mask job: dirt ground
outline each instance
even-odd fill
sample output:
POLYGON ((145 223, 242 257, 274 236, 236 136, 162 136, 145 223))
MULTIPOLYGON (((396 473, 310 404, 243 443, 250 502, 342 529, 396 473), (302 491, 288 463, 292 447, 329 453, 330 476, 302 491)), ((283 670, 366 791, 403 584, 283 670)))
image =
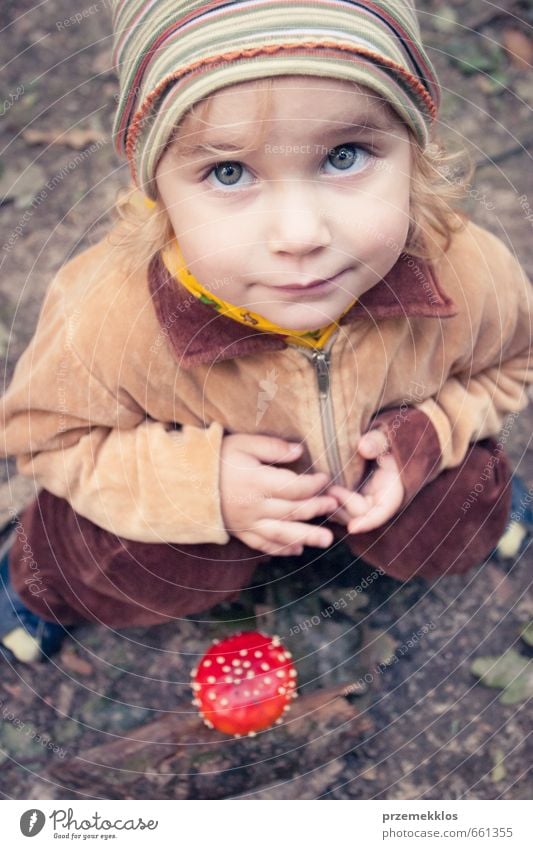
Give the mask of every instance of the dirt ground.
MULTIPOLYGON (((396 657, 396 662, 369 675, 359 697, 361 712, 371 720, 373 730, 330 760, 317 763, 302 782, 274 779, 256 798, 387 799, 528 799, 533 792, 531 724, 527 701, 503 705, 500 690, 483 687, 469 669, 475 657, 500 655, 511 647, 529 656, 519 632, 533 617, 531 586, 532 554, 530 548, 515 562, 481 564, 467 575, 446 577, 430 585, 419 579, 403 584, 385 576, 369 582, 361 609, 341 609, 327 619, 320 612, 364 579, 369 567, 351 561, 345 550, 326 555, 308 551, 297 563, 276 561, 268 577, 298 567, 291 584, 290 621, 294 624, 316 616, 321 622, 302 632, 296 645, 275 590, 245 595, 240 603, 217 607, 207 619, 115 632, 90 625, 80 627, 56 659, 33 668, 12 668, 3 660, 0 681, 0 796, 7 799, 106 798, 93 783, 75 791, 49 773, 61 761, 82 760, 89 748, 127 736, 130 729, 169 712, 191 711, 188 678, 193 661, 216 635, 241 629, 243 623, 273 628, 288 641, 303 670, 303 691, 332 683, 357 681, 381 659, 396 657)), ((108 1, 74 7, 68 0, 50 0, 38 6, 27 0, 4 0, 3 11, 10 23, 2 43, 2 97, 0 129, 2 156, 0 226, 0 347, 8 380, 34 329, 46 287, 55 271, 71 256, 97 241, 105 232, 118 187, 128 182, 127 166, 115 154, 109 137, 117 87, 111 64, 108 1), (88 132, 80 149, 33 138, 31 130, 55 135, 74 128, 88 132)), ((479 167, 466 206, 472 217, 508 243, 533 278, 532 77, 531 71, 533 10, 529 2, 507 2, 504 11, 484 0, 418 0, 423 33, 443 84, 442 132, 451 143, 467 143, 479 167)), ((528 487, 533 485, 531 438, 533 413, 531 408, 516 419, 506 448, 528 487)), ((13 462, 1 470, 3 508, 12 496, 13 462)))

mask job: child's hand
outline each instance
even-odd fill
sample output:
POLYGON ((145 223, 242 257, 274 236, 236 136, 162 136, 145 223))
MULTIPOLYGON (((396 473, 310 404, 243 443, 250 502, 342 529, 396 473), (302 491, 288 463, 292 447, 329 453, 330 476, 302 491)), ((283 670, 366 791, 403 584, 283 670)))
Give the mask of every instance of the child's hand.
POLYGON ((349 533, 359 533, 369 531, 379 527, 395 515, 403 502, 405 491, 396 461, 389 451, 388 441, 384 433, 377 429, 366 432, 361 438, 357 450, 365 459, 377 461, 378 466, 359 492, 353 492, 339 485, 332 485, 327 492, 335 497, 341 506, 332 519, 345 525, 349 533))
POLYGON ((301 455, 301 445, 291 450, 293 444, 275 437, 247 434, 232 434, 223 438, 220 487, 223 520, 228 531, 252 548, 268 554, 288 556, 302 553, 303 546, 328 547, 333 541, 332 530, 305 523, 311 518, 331 513, 337 509, 339 502, 331 495, 320 494, 329 482, 326 473, 298 474, 285 468, 275 468, 272 464, 291 464, 301 455))

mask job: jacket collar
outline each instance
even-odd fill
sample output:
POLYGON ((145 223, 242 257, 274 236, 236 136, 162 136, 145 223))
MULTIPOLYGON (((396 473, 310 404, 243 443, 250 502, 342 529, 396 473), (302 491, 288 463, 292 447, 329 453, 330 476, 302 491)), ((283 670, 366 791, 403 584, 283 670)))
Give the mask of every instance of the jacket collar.
MULTIPOLYGON (((168 338, 178 361, 184 368, 242 356, 287 348, 287 344, 282 336, 249 328, 215 311, 186 290, 170 273, 158 252, 151 260, 148 270, 149 289, 160 325, 168 338)), ((382 280, 364 294, 338 322, 341 327, 359 319, 376 320, 398 317, 404 318, 413 316, 447 318, 458 314, 458 306, 441 289, 431 265, 421 259, 402 254, 395 265, 382 280)))

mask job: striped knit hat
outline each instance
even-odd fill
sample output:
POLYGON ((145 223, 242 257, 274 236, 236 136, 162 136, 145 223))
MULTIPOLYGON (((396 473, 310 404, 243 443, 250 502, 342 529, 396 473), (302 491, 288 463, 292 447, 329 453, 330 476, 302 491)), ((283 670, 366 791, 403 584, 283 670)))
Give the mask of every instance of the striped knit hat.
POLYGON ((412 0, 308 0, 202 0, 113 0, 114 60, 120 78, 120 92, 113 130, 117 152, 127 157, 134 182, 151 200, 156 198, 155 170, 175 127, 186 111, 195 103, 220 88, 243 81, 289 74, 297 74, 343 79, 367 86, 390 103, 424 147, 428 143, 430 127, 436 116, 440 100, 439 82, 423 47, 412 0))

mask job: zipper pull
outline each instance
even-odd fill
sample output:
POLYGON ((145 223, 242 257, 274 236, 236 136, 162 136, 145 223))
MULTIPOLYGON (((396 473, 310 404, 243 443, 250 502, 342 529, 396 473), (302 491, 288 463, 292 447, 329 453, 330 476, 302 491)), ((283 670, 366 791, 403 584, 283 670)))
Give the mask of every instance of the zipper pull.
POLYGON ((328 396, 330 382, 329 375, 330 353, 322 350, 317 350, 313 352, 313 358, 316 370, 320 396, 324 398, 328 396))

